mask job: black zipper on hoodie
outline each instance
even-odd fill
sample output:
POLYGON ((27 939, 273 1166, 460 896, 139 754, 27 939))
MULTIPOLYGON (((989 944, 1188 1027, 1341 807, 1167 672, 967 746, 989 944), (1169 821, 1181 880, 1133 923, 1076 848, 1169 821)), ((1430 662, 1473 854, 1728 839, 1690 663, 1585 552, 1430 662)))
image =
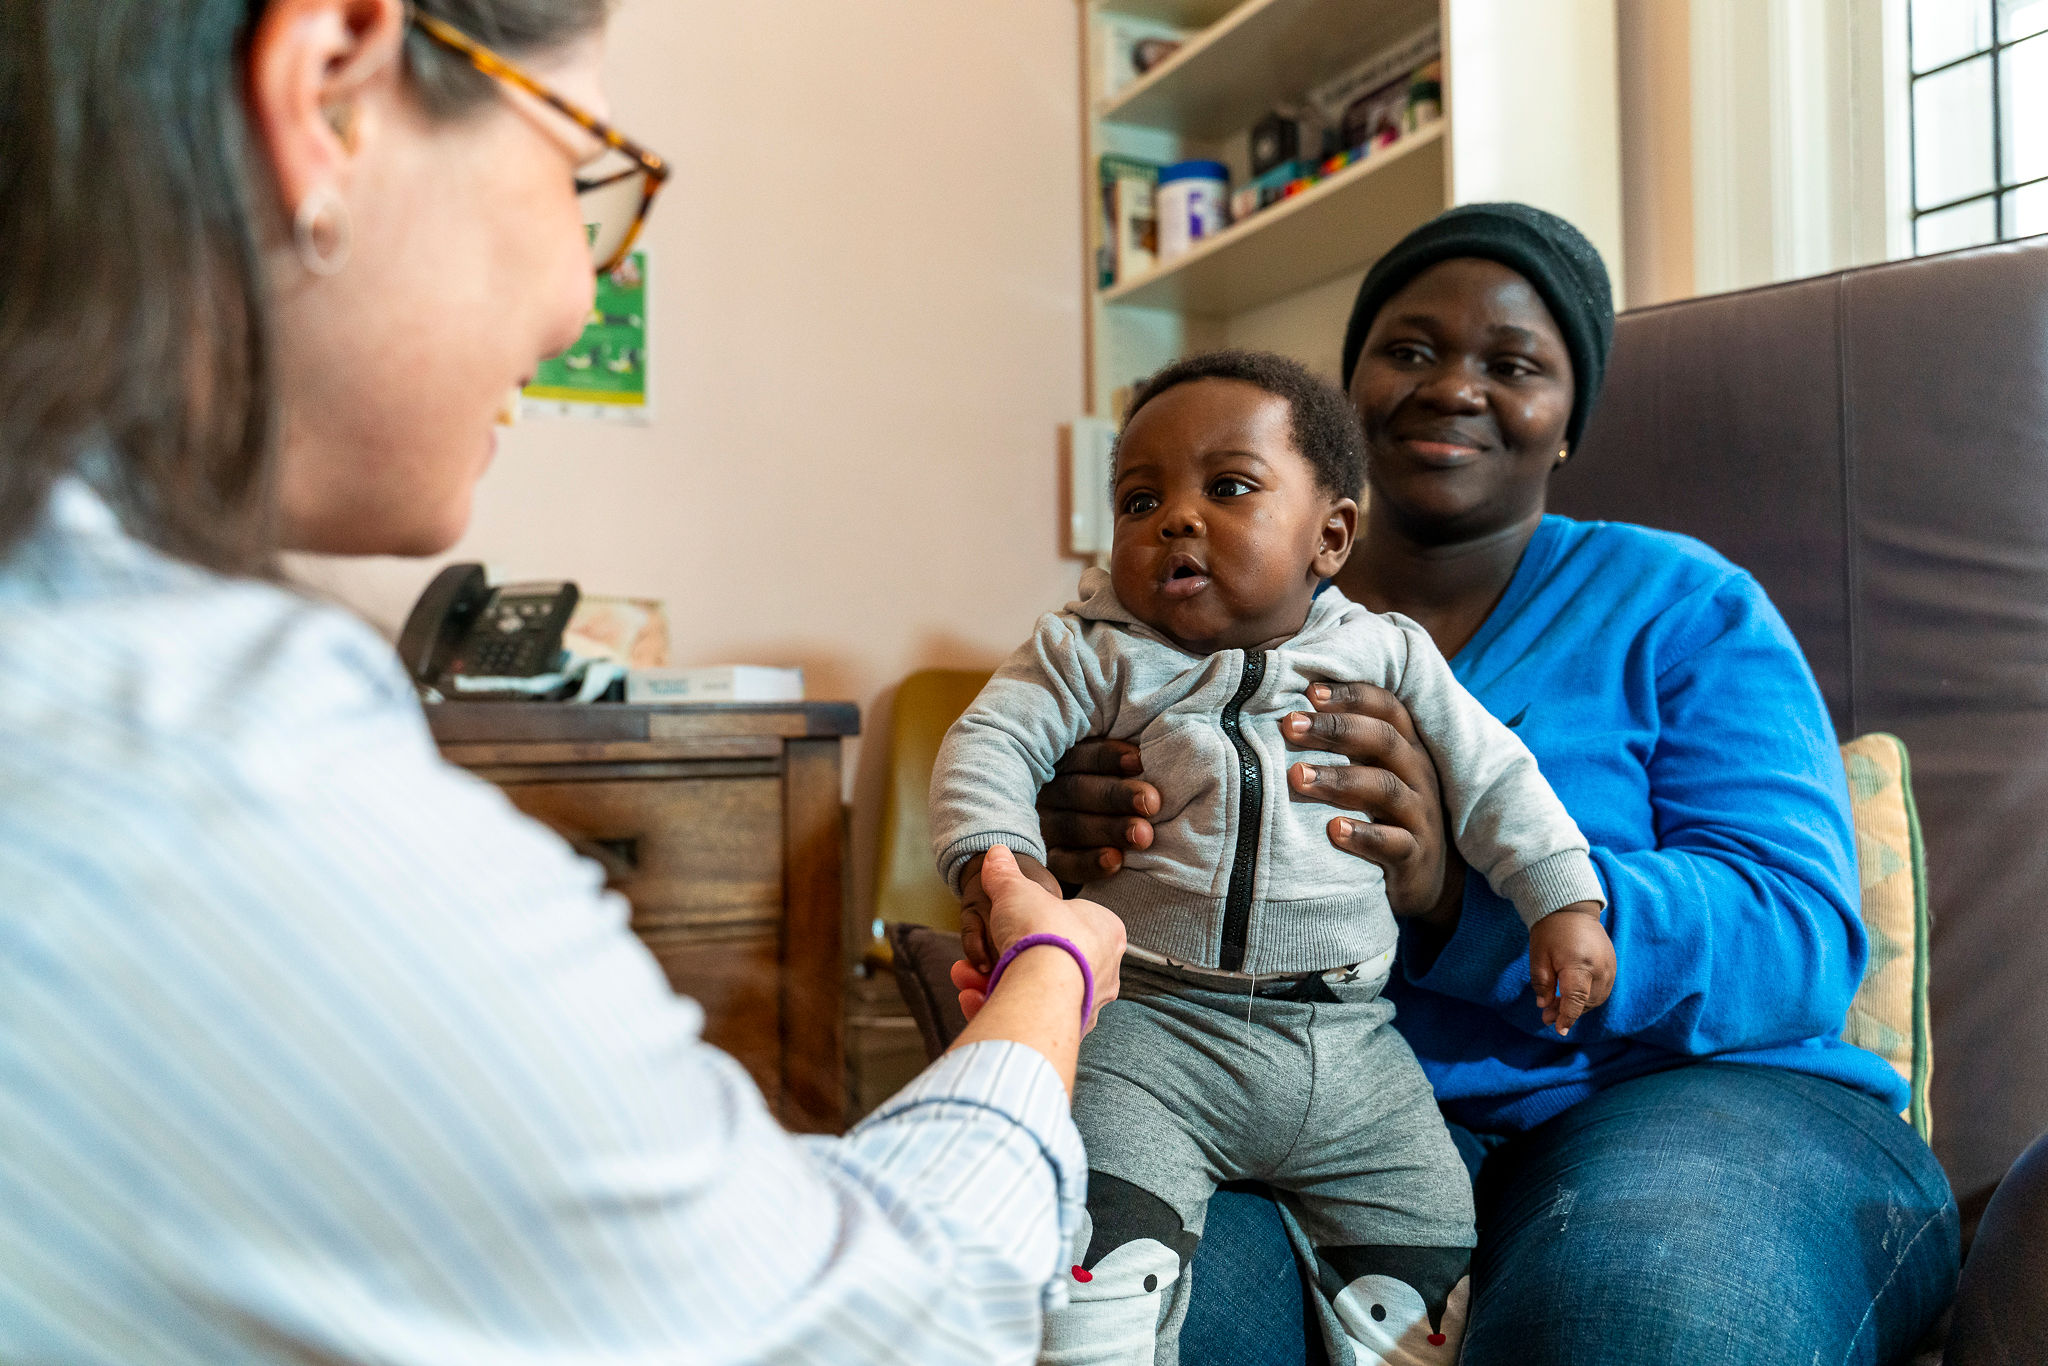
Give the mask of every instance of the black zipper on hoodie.
POLYGON ((1261 684, 1265 668, 1263 652, 1246 651, 1242 681, 1221 714, 1220 725, 1236 751, 1241 794, 1235 854, 1229 877, 1218 965, 1225 971, 1241 972, 1246 954, 1252 891, 1255 877, 1262 820, 1263 788, 1256 754, 1241 732, 1240 709, 1261 684))

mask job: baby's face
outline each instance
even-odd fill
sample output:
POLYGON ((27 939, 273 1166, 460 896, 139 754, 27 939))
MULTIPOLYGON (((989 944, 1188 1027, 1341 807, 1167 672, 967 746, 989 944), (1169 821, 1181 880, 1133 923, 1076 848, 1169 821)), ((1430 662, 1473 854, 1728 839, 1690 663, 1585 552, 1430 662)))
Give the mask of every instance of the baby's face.
POLYGON ((1299 631, 1317 583, 1340 568, 1349 550, 1357 512, 1354 500, 1334 498, 1318 486, 1312 469, 1293 443, 1289 402, 1241 380, 1205 379, 1180 385, 1148 403, 1130 422, 1120 443, 1114 497, 1116 517, 1110 572, 1119 600, 1140 619, 1194 654, 1254 647, 1299 631))

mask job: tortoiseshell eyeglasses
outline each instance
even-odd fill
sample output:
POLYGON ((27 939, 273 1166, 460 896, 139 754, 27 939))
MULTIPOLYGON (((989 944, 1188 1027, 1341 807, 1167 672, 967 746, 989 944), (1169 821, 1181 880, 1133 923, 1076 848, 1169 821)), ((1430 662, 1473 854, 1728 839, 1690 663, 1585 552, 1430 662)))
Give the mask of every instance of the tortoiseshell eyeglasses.
POLYGON ((596 162, 579 168, 575 184, 583 209, 593 264, 598 275, 608 275, 623 266, 671 169, 663 158, 622 135, 610 125, 560 95, 516 65, 444 21, 408 6, 411 22, 430 39, 460 55, 483 74, 537 98, 602 141, 606 149, 596 162))

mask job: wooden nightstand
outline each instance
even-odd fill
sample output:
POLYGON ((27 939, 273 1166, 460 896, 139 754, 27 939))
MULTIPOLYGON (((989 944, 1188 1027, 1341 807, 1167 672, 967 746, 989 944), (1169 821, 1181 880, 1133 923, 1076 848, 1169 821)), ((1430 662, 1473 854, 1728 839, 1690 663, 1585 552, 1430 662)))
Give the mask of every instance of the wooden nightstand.
POLYGON ((704 1005, 707 1039, 745 1064, 785 1123, 797 1130, 838 1132, 846 1123, 840 738, 858 733, 858 708, 850 703, 678 707, 471 702, 428 706, 429 723, 445 757, 502 787, 513 802, 606 867, 610 881, 632 904, 632 927, 654 953, 675 989, 704 1005))

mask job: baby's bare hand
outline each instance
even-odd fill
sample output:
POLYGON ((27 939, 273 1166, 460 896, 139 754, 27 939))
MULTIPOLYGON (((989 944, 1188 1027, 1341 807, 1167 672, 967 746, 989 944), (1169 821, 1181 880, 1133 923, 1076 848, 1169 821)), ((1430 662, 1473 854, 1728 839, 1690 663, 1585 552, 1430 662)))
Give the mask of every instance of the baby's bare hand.
POLYGON ((1543 1023, 1564 1037, 1584 1013, 1605 1003, 1611 994, 1617 968, 1613 945, 1598 917, 1598 903, 1581 902, 1544 917, 1530 931, 1531 983, 1541 1007, 1543 1023))
MULTIPOLYGON (((1062 900, 1056 879, 1034 860, 999 846, 984 861, 977 859, 972 868, 974 886, 986 889, 987 911, 981 929, 983 950, 995 961, 1005 949, 1034 934, 1047 934, 1064 939, 1082 955, 1094 985, 1094 1012, 1083 1022, 1082 1033, 1090 1031, 1103 1006, 1116 999, 1120 988, 1120 964, 1126 943, 1123 922, 1112 912, 1084 899, 1062 900)), ((988 969, 966 961, 954 963, 950 972, 964 1013, 971 1021, 988 1001, 988 969)))
POLYGON ((961 909, 961 939, 965 961, 985 976, 994 966, 994 954, 990 951, 987 921, 991 907, 988 897, 976 886, 972 897, 964 899, 961 909))
MULTIPOLYGON (((992 901, 982 882, 981 872, 986 855, 976 855, 963 869, 961 896, 961 937, 965 959, 978 973, 985 975, 992 970, 998 955, 991 934, 992 901)), ((1058 882, 1046 868, 1028 855, 1015 855, 1020 872, 1057 897, 1063 895, 1058 882)))

